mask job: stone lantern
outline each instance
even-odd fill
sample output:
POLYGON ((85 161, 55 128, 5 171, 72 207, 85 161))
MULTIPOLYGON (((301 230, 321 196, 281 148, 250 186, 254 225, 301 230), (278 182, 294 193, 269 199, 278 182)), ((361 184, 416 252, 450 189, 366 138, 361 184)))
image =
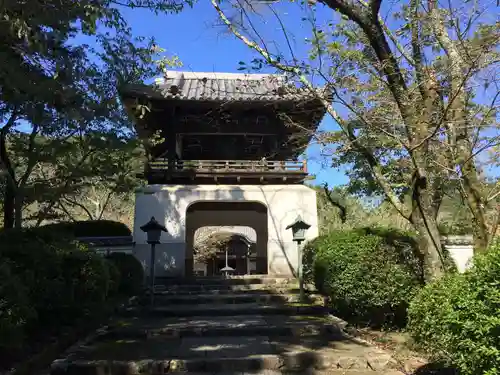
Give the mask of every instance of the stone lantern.
POLYGON ((156 244, 160 244, 161 233, 164 232, 168 233, 167 229, 162 225, 152 216, 149 222, 139 228, 146 233, 147 237, 147 243, 151 245, 150 271, 150 292, 151 306, 154 302, 155 274, 155 267, 156 259, 155 250, 156 244))
POLYGON ((300 299, 302 302, 304 299, 304 291, 302 265, 302 257, 301 244, 305 239, 306 231, 310 228, 309 224, 302 220, 300 214, 295 220, 295 221, 286 227, 287 230, 290 229, 292 230, 293 240, 297 245, 298 262, 297 265, 297 277, 299 281, 300 299))

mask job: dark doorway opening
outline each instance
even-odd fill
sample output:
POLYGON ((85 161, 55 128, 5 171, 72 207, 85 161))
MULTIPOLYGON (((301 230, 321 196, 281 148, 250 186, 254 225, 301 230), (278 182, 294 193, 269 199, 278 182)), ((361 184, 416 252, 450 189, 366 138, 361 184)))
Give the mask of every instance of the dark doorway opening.
MULTIPOLYGON (((260 274, 268 274, 268 218, 267 207, 263 204, 259 202, 238 202, 216 201, 202 201, 191 204, 188 208, 186 214, 186 240, 185 263, 185 276, 193 276, 194 256, 194 235, 198 228, 209 226, 242 226, 252 228, 256 233, 256 241, 254 247, 255 257, 255 273, 260 274)), ((235 264, 241 272, 243 266, 235 264)), ((213 269, 219 269, 216 264, 213 269)))
POLYGON ((194 274, 198 276, 220 276, 225 274, 224 268, 230 267, 229 275, 243 275, 256 274, 256 232, 251 227, 203 227, 196 231, 194 247, 194 274))

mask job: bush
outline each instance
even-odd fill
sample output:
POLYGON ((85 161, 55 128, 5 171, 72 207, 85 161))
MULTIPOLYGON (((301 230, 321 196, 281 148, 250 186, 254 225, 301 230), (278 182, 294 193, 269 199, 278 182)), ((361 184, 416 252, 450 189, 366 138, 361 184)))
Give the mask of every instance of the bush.
POLYGON ((0 250, 0 260, 10 262, 12 273, 18 276, 27 289, 30 302, 37 313, 39 324, 54 324, 58 321, 57 312, 57 306, 60 306, 65 287, 65 281, 62 276, 62 255, 78 250, 78 245, 74 240, 57 236, 50 232, 43 229, 12 229, 0 233, 0 242, 2 246, 0 250))
POLYGON ((118 289, 118 292, 125 295, 134 295, 139 293, 142 289, 144 281, 144 271, 143 267, 137 258, 130 254, 116 252, 107 256, 107 259, 115 264, 120 274, 120 281, 118 289))
POLYGON ((89 315, 94 309, 102 306, 109 294, 110 286, 110 276, 108 262, 101 256, 91 251, 76 251, 64 255, 61 264, 62 277, 65 283, 64 292, 60 299, 61 305, 56 308, 62 319, 62 323, 71 323, 74 319, 89 315))
MULTIPOLYGON (((7 365, 25 352, 26 347, 59 334, 65 326, 73 326, 80 320, 100 313, 106 305, 106 299, 120 289, 130 288, 127 277, 122 280, 115 261, 109 261, 92 251, 85 245, 76 241, 73 234, 59 229, 56 225, 38 228, 5 230, 0 233, 0 362, 7 365)), ((137 285, 142 286, 142 266, 134 259, 136 264, 129 260, 123 262, 130 270, 123 266, 129 278, 138 274, 140 281, 137 285), (141 271, 135 271, 133 265, 138 265, 141 271)))
POLYGON ((41 228, 45 229, 52 233, 65 233, 73 237, 79 238, 80 237, 95 237, 130 236, 132 235, 130 230, 124 223, 108 220, 94 220, 92 221, 87 221, 65 222, 49 224, 41 228))
POLYGON ((119 293, 119 291, 121 280, 121 276, 120 271, 117 266, 115 262, 113 262, 108 259, 106 259, 106 264, 108 268, 109 282, 109 286, 108 290, 110 296, 113 296, 119 293))
POLYGON ((351 322, 369 324, 374 326, 389 325, 404 326, 406 322, 406 309, 410 300, 422 284, 422 274, 419 260, 416 256, 415 246, 411 237, 391 231, 359 229, 357 230, 332 232, 307 244, 304 259, 307 277, 313 280, 318 290, 329 298, 331 306, 339 316, 351 322), (392 233, 394 238, 387 234, 392 233))
POLYGON ((30 303, 37 314, 37 322, 32 322, 33 326, 56 327, 64 323, 71 323, 76 319, 87 314, 92 307, 102 303, 108 294, 109 284, 109 268, 104 259, 73 238, 66 232, 53 232, 54 228, 41 227, 28 229, 13 229, 0 232, 0 242, 2 246, 0 250, 0 258, 2 262, 10 262, 12 273, 18 276, 22 284, 26 287, 30 303))
POLYGON ((426 286, 415 298, 412 302, 409 309, 409 323, 408 328, 417 346, 428 353, 432 358, 452 365, 459 369, 460 373, 466 375, 500 375, 500 244, 496 244, 484 255, 474 256, 474 266, 464 274, 450 274, 439 280, 426 286))
POLYGON ((28 295, 28 291, 17 276, 11 272, 9 263, 3 261, 0 265, 0 352, 3 352, 7 349, 17 349, 23 344, 25 326, 32 320, 36 318, 36 313, 29 303, 28 295))

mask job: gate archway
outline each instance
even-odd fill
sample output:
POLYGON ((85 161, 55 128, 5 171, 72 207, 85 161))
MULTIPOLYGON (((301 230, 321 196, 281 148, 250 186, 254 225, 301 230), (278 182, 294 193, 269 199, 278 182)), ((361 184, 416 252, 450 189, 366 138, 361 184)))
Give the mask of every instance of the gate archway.
POLYGON ((185 271, 185 275, 190 277, 193 273, 193 250, 195 233, 198 228, 210 226, 243 226, 253 228, 257 234, 256 243, 256 272, 259 274, 268 274, 268 216, 267 207, 263 204, 259 202, 238 202, 216 201, 200 201, 192 204, 186 209, 186 230, 185 271))

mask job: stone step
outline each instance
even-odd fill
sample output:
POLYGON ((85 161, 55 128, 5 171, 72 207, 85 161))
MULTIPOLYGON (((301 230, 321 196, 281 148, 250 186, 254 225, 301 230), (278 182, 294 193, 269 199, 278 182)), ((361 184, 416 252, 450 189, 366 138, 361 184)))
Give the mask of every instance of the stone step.
MULTIPOLYGON (((183 294, 178 295, 166 294, 160 294, 155 297, 156 304, 166 305, 171 304, 218 304, 222 303, 227 304, 250 303, 250 302, 261 303, 269 303, 280 302, 284 303, 289 302, 299 302, 300 298, 299 293, 288 293, 284 291, 281 293, 277 293, 270 291, 267 292, 258 290, 257 293, 247 293, 243 292, 221 293, 183 294)), ((323 298, 321 295, 308 293, 306 296, 306 301, 310 302, 323 303, 323 298)), ((146 296, 140 300, 144 304, 148 304, 150 300, 148 296, 146 296)))
POLYGON ((265 316, 243 316, 230 317, 166 318, 152 320, 148 318, 138 318, 114 321, 99 335, 100 340, 108 340, 145 339, 155 337, 161 337, 167 339, 174 339, 188 337, 213 337, 230 336, 237 337, 258 335, 271 337, 290 336, 326 336, 333 338, 341 335, 342 327, 340 323, 327 317, 269 315, 265 316))
POLYGON ((255 290, 280 290, 293 289, 298 290, 299 286, 297 282, 285 284, 244 284, 240 285, 226 284, 214 284, 210 283, 204 284, 175 284, 164 286, 166 285, 155 285, 155 293, 189 292, 202 293, 214 291, 222 291, 235 292, 255 290))
MULTIPOLYGON (((188 295, 211 294, 217 295, 226 294, 260 294, 264 293, 279 294, 298 294, 299 290, 298 286, 284 287, 272 287, 264 285, 252 285, 250 286, 234 286, 230 288, 223 287, 222 289, 218 286, 207 286, 203 288, 196 287, 194 288, 185 288, 165 289, 161 290, 157 289, 155 291, 155 295, 188 295)), ((145 290, 145 295, 149 295, 149 290, 145 290)))
POLYGON ((373 369, 367 360, 343 358, 339 361, 332 361, 322 357, 316 356, 312 353, 297 353, 280 356, 273 355, 259 356, 252 356, 241 358, 220 358, 206 359, 172 360, 110 361, 105 360, 95 361, 76 361, 69 363, 54 363, 49 375, 72 375, 76 374, 95 375, 144 375, 181 374, 185 375, 204 374, 220 375, 225 373, 229 375, 286 375, 290 374, 313 375, 404 375, 406 374, 395 369, 373 369))
POLYGON ((164 316, 178 317, 201 316, 223 316, 246 315, 305 315, 313 315, 324 314, 328 312, 327 308, 320 304, 290 303, 280 304, 242 303, 237 304, 216 304, 194 305, 181 304, 169 306, 154 305, 154 308, 137 306, 130 307, 121 312, 121 315, 128 316, 146 315, 151 317, 164 316))
POLYGON ((237 276, 231 276, 227 277, 217 276, 203 276, 186 278, 182 277, 183 278, 175 277, 155 278, 155 284, 158 286, 183 285, 200 285, 204 284, 219 285, 240 285, 263 284, 269 285, 297 283, 297 279, 289 277, 268 275, 239 275, 237 276))
POLYGON ((51 371, 52 375, 75 374, 106 374, 110 375, 131 373, 152 374, 168 373, 174 371, 214 372, 231 371, 285 370, 304 371, 311 369, 327 369, 374 370, 378 371, 394 369, 394 362, 389 355, 377 349, 354 342, 344 338, 335 341, 313 338, 281 338, 273 339, 266 336, 257 336, 253 337, 220 337, 186 338, 175 340, 163 340, 155 337, 145 340, 121 340, 100 342, 80 348, 65 358, 54 362, 51 371))
POLYGON ((235 371, 213 372, 185 372, 177 371, 167 373, 170 375, 208 375, 206 374, 215 375, 299 375, 297 374, 304 375, 408 375, 400 371, 394 370, 384 370, 380 371, 372 370, 362 370, 340 369, 334 370, 330 369, 326 370, 321 370, 309 369, 305 371, 288 371, 270 370, 262 369, 264 370, 253 371, 233 372, 235 371))

